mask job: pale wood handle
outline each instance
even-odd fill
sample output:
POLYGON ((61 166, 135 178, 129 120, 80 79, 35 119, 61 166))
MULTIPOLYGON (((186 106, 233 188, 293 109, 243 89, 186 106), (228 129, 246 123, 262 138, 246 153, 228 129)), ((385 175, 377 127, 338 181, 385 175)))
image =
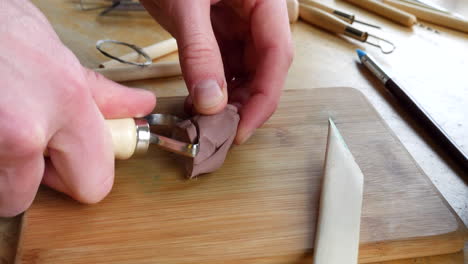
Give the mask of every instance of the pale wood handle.
POLYGON ((332 14, 335 10, 332 8, 326 5, 314 0, 299 0, 300 4, 302 4, 312 6, 322 10, 328 13, 330 13, 332 14))
POLYGON ((297 21, 299 16, 299 4, 298 0, 286 0, 287 4, 288 14, 290 24, 291 23, 293 23, 297 21))
POLYGON ((132 65, 128 65, 120 67, 110 68, 103 68, 93 69, 97 72, 103 75, 107 78, 114 81, 119 82, 136 80, 169 77, 178 76, 182 74, 179 62, 160 62, 162 63, 157 63, 144 67, 132 65))
POLYGON ((332 15, 325 12, 317 8, 302 4, 300 4, 300 18, 307 22, 320 27, 327 30, 335 33, 344 34, 347 26, 350 25, 346 23, 332 15))
POLYGON ((105 120, 111 132, 112 137, 113 149, 115 158, 121 160, 130 158, 134 154, 137 142, 137 136, 135 120, 132 118, 126 118, 122 119, 117 119, 105 120))
MULTIPOLYGON (((174 38, 169 39, 146 47, 142 50, 152 59, 159 58, 173 52, 177 50, 177 44, 174 38)), ((143 58, 138 53, 134 51, 124 55, 118 58, 126 61, 137 62, 143 58)), ((109 60, 98 65, 102 68, 106 68, 120 66, 126 65, 116 60, 109 60)))
MULTIPOLYGON (((107 124, 110 130, 112 138, 113 148, 115 158, 122 160, 130 158, 134 153, 136 148, 137 140, 137 134, 135 120, 132 118, 125 118, 123 119, 114 119, 106 120, 106 124, 107 124)), ((48 150, 46 149, 43 155, 47 157, 49 156, 48 150)))
POLYGON ((437 25, 443 26, 464 32, 468 34, 468 20, 467 20, 432 10, 414 5, 409 4, 398 1, 390 0, 384 0, 384 3, 395 7, 413 14, 418 18, 437 25))
POLYGON ((404 11, 378 1, 374 0, 345 0, 351 3, 363 8, 371 12, 378 14, 387 18, 402 25, 410 27, 414 25, 417 21, 416 17, 413 15, 404 11))

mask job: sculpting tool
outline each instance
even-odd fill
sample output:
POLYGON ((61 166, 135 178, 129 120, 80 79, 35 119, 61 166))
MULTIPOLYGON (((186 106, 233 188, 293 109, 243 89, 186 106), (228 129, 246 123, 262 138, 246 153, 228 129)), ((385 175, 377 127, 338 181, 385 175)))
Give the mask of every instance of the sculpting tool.
POLYGON ((368 33, 360 30, 343 21, 332 15, 314 7, 302 4, 300 4, 300 17, 307 22, 334 33, 343 34, 345 35, 379 48, 385 54, 391 53, 395 48, 394 44, 389 41, 368 33))
POLYGON ((390 5, 413 14, 418 18, 437 25, 443 26, 457 30, 463 32, 468 33, 468 20, 462 18, 432 10, 422 7, 393 0, 384 0, 384 2, 390 5))
POLYGON ((424 0, 401 0, 399 1, 415 5, 429 9, 433 10, 434 11, 441 12, 446 14, 455 16, 460 18, 464 18, 465 17, 457 13, 452 12, 449 10, 443 7, 431 2, 424 0))
POLYGON ((320 264, 358 264, 359 240, 363 194, 364 176, 336 126, 333 121, 329 118, 328 139, 327 144, 322 187, 315 243, 313 263, 320 264))
POLYGON ((346 0, 346 1, 356 5, 365 9, 371 12, 378 14, 387 18, 393 21, 408 27, 412 27, 417 21, 416 17, 411 14, 391 6, 376 0, 346 0))
POLYGON ((380 29, 382 27, 375 25, 355 19, 355 15, 353 14, 344 12, 333 8, 315 0, 299 0, 300 4, 308 5, 322 10, 326 12, 334 15, 346 22, 350 24, 353 24, 353 22, 380 29))
MULTIPOLYGON (((124 160, 136 155, 141 155, 147 152, 150 144, 154 144, 163 149, 174 153, 180 155, 193 158, 199 153, 199 144, 189 144, 151 132, 150 126, 165 126, 169 128, 173 127, 175 124, 181 121, 178 117, 166 114, 152 114, 142 118, 135 118, 109 119, 105 121, 111 132, 114 155, 116 159, 124 160)), ((48 157, 48 151, 46 150, 43 155, 48 157)))
POLYGON ((393 80, 389 76, 366 52, 358 49, 357 52, 359 58, 362 64, 374 74, 384 85, 391 94, 400 102, 403 107, 407 109, 409 113, 413 115, 414 117, 435 140, 454 160, 458 162, 465 171, 468 171, 468 156, 463 151, 448 135, 442 128, 416 100, 403 87, 399 85, 393 80))
POLYGON ((165 126, 171 129, 176 123, 181 121, 179 118, 171 115, 163 114, 152 114, 142 118, 135 119, 131 118, 105 120, 111 131, 114 150, 114 154, 117 159, 127 159, 136 154, 143 154, 148 150, 150 143, 168 151, 181 155, 193 158, 199 153, 199 144, 188 144, 177 140, 153 133, 150 130, 150 126, 165 126))

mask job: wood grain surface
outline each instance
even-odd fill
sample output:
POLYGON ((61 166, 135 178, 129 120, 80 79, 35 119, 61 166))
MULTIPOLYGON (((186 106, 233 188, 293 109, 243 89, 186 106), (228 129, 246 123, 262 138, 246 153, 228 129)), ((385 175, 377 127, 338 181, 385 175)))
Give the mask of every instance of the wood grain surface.
MULTIPOLYGON (((255 135, 247 144, 233 148, 221 170, 190 181, 183 178, 184 171, 167 152, 154 148, 145 158, 117 162, 115 187, 103 202, 93 206, 81 205, 51 190, 42 189, 26 215, 20 242, 19 263, 230 263, 295 263, 312 249, 313 244, 323 169, 328 122, 330 116, 335 122, 365 176, 361 232, 360 262, 365 263, 393 259, 458 252, 463 247, 462 226, 430 182, 360 92, 349 88, 285 91, 277 113, 255 135)), ((161 113, 179 113, 183 107, 183 97, 160 99, 158 108, 161 113)))
MULTIPOLYGON (((327 4, 341 10, 356 14, 358 19, 382 26, 383 30, 375 30, 365 27, 361 27, 380 36, 388 38, 397 44, 396 52, 388 55, 383 55, 373 48, 349 39, 337 36, 300 22, 291 25, 296 53, 295 59, 285 86, 285 90, 294 89, 308 89, 312 87, 353 86, 363 92, 441 193, 462 219, 468 225, 468 186, 463 179, 467 172, 460 172, 434 142, 430 140, 422 129, 403 111, 395 100, 385 92, 385 88, 370 74, 357 65, 354 50, 358 48, 367 50, 383 65, 391 71, 461 146, 468 152, 468 117, 465 113, 468 102, 466 67, 468 60, 468 35, 428 23, 415 26, 410 30, 371 13, 342 1, 322 0, 327 4)), ((96 16, 102 10, 86 11, 79 11, 78 1, 46 0, 31 0, 47 17, 64 44, 70 48, 84 66, 94 68, 108 59, 95 50, 96 40, 108 38, 130 42, 143 47, 170 38, 169 34, 148 15, 144 12, 115 12, 103 17, 96 16)), ((17 241, 18 228, 21 216, 9 219, 0 219, 0 264, 12 264, 17 241)), ((150 89, 160 97, 188 94, 181 77, 159 80, 150 80, 125 83, 130 86, 150 89)), ((413 263, 436 264, 453 264, 468 263, 468 242, 464 252, 453 254, 404 260, 390 261, 384 264, 406 264, 413 263)), ((464 0, 432 0, 435 2, 468 17, 468 2, 464 0)), ((122 55, 130 51, 122 48, 117 48, 111 51, 117 55, 122 55)), ((177 60, 177 55, 173 54, 160 60, 165 61, 177 60)))

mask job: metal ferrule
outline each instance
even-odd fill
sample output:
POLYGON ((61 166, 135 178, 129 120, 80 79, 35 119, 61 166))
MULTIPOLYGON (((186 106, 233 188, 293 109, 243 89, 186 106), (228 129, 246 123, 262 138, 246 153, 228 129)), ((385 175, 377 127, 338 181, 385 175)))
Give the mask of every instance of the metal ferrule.
POLYGON ((351 26, 347 26, 344 33, 345 35, 351 37, 360 41, 364 42, 367 40, 368 36, 369 35, 365 32, 359 30, 351 26))
POLYGON ((366 55, 361 58, 361 62, 380 80, 384 85, 390 78, 381 68, 381 67, 366 55))
POLYGON ((135 119, 135 124, 137 139, 137 141, 134 154, 137 155, 141 155, 146 153, 149 147, 151 135, 150 130, 150 126, 147 120, 145 119, 135 119))
POLYGON ((346 13, 336 10, 333 13, 341 19, 350 24, 352 24, 353 23, 355 19, 355 15, 346 13))

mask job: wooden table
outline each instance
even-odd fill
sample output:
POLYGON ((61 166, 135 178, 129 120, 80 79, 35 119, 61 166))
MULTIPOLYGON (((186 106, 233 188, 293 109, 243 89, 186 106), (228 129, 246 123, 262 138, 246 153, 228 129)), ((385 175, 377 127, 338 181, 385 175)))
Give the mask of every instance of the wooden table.
MULTIPOLYGON (((468 226, 468 199, 467 174, 458 170, 398 104, 368 72, 357 66, 357 60, 353 50, 357 48, 366 49, 385 67, 391 69, 394 74, 458 142, 468 152, 468 118, 466 107, 468 100, 468 83, 466 78, 468 62, 468 35, 442 28, 422 22, 441 33, 435 33, 421 26, 415 26, 413 30, 405 28, 338 0, 335 5, 344 10, 349 10, 359 15, 360 19, 383 25, 383 31, 369 30, 392 40, 397 46, 397 50, 389 55, 384 55, 370 46, 328 33, 300 22, 291 26, 295 43, 296 57, 288 78, 285 89, 304 89, 315 87, 351 86, 359 89, 366 95, 445 198, 468 226), (304 72, 309 72, 306 79, 302 78, 304 72)), ((97 11, 79 11, 77 4, 69 1, 51 0, 35 0, 34 2, 47 16, 63 41, 78 57, 84 66, 93 68, 106 59, 93 48, 97 39, 111 38, 131 42, 143 46, 168 38, 168 34, 147 15, 139 12, 123 16, 114 14, 109 16, 96 18, 97 11), (67 30, 70 26, 89 35, 89 40, 75 40, 67 30), (125 25, 132 34, 119 35, 113 28, 125 25)), ((15 251, 19 217, 10 219, 0 219, 0 263, 11 263, 15 251)), ((167 80, 130 82, 128 86, 152 88, 160 96, 182 95, 187 94, 180 77, 167 80)), ((468 243, 464 252, 450 255, 386 262, 388 264, 425 263, 462 263, 468 261, 468 243)), ((459 13, 468 15, 468 2, 462 0, 438 1, 459 13)), ((173 60, 177 55, 170 55, 164 60, 173 60)))

